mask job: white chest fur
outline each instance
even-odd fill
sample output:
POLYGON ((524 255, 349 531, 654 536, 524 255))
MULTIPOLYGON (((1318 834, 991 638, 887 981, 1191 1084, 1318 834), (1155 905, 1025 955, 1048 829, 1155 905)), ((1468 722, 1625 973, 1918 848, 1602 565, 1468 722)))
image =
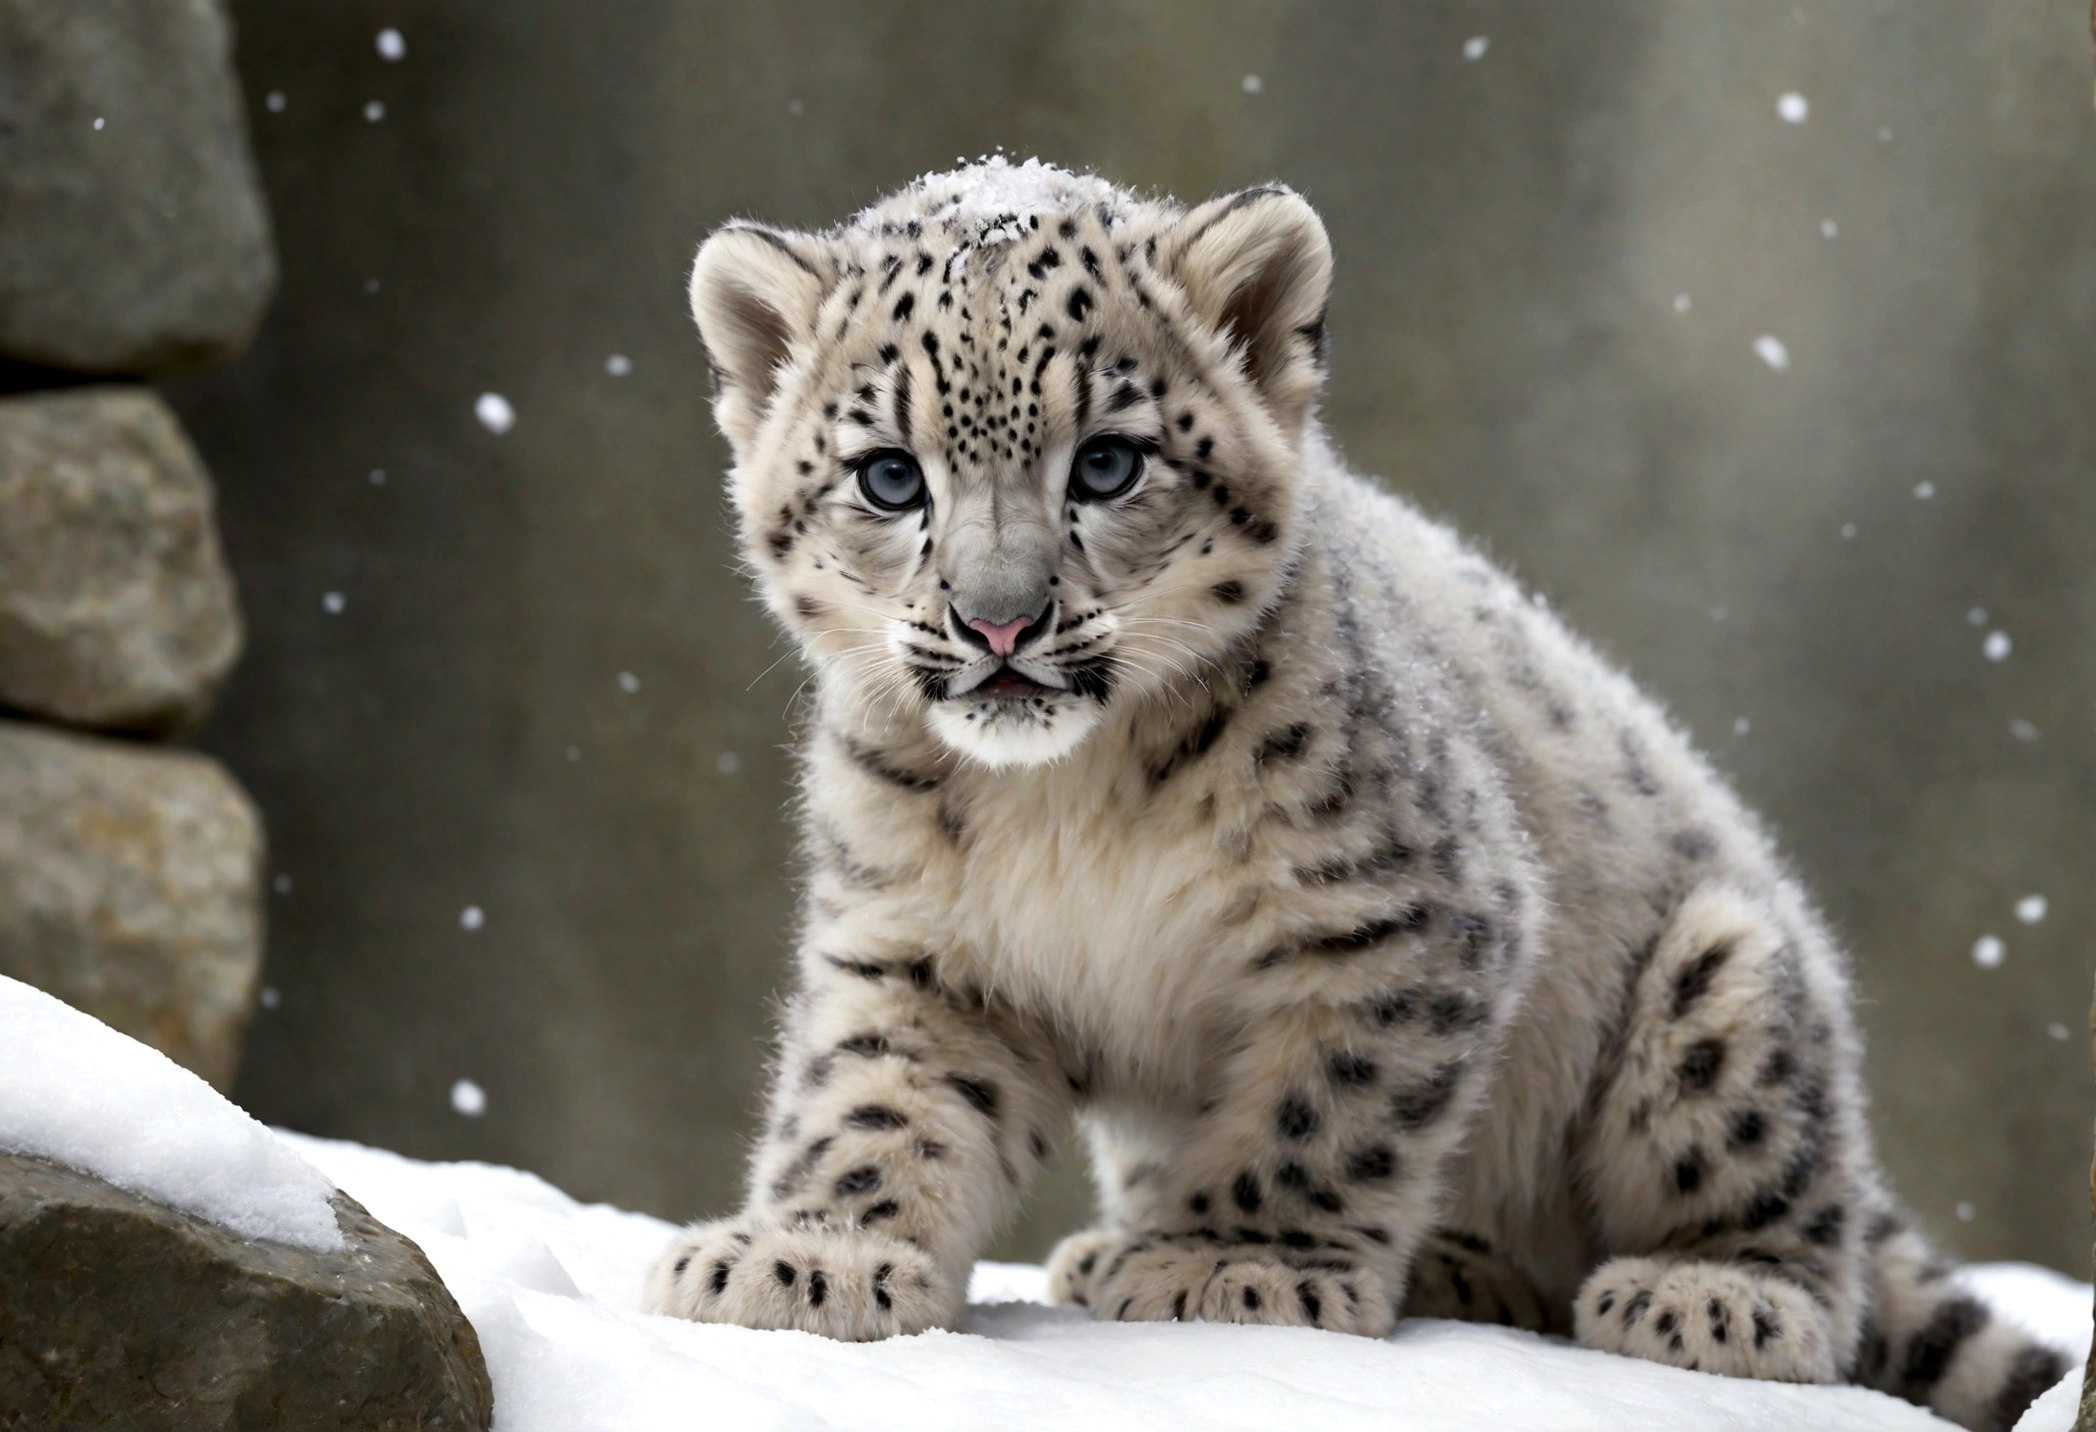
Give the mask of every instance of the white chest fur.
POLYGON ((1162 795, 1106 741, 1077 759, 973 786, 964 778, 942 794, 939 833, 913 842, 925 858, 892 897, 940 955, 946 978, 972 985, 1037 1027, 1109 1085, 1127 1082, 1168 1103, 1191 1099, 1247 964, 1271 937, 1266 870, 1218 825, 1212 792, 1196 786, 1162 795))

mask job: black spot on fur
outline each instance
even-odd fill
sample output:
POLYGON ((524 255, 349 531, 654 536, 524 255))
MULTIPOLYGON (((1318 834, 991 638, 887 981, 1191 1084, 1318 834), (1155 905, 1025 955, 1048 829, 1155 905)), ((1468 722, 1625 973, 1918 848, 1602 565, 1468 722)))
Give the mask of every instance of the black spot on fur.
POLYGON ((906 1127, 908 1119, 896 1109, 883 1105, 869 1104, 856 1107, 847 1114, 844 1123, 850 1127, 869 1130, 891 1130, 906 1127))
POLYGON ((1298 1282, 1296 1290, 1299 1303, 1308 1321, 1314 1326, 1321 1326, 1321 1301, 1308 1281, 1298 1282))
POLYGON ((1210 1196, 1204 1192, 1196 1192, 1189 1197, 1188 1204, 1191 1211, 1197 1215, 1205 1215, 1209 1211, 1211 1204, 1210 1196))
POLYGON ((887 1287, 887 1281, 892 1276, 893 1264, 883 1263, 876 1268, 873 1278, 873 1287, 874 1299, 879 1307, 886 1309, 892 1307, 892 1297, 887 1287))
POLYGON ((1906 1225, 1903 1219, 1893 1212, 1882 1210, 1873 1215, 1865 1234, 1865 1245, 1874 1250, 1881 1246, 1893 1236, 1905 1230, 1906 1225))
POLYGON ((1247 1285, 1242 1290, 1242 1302, 1244 1307, 1249 1310, 1258 1310, 1261 1305, 1261 1298, 1258 1290, 1254 1287, 1247 1285))
POLYGON ((862 1226, 869 1226, 896 1217, 899 1212, 899 1203, 894 1199, 885 1199, 870 1206, 860 1215, 859 1221, 862 1226))
POLYGON ((1772 1310, 1758 1305, 1751 1315, 1754 1347, 1758 1350, 1764 1348, 1768 1342, 1779 1339, 1782 1331, 1780 1322, 1772 1310))
POLYGON ((1072 322, 1083 322, 1088 312, 1093 305, 1093 298, 1089 290, 1080 285, 1072 288, 1066 301, 1065 310, 1072 322))
POLYGON ((1396 1156, 1387 1146, 1377 1145, 1355 1151, 1347 1158, 1344 1168, 1345 1177, 1351 1182, 1368 1182, 1386 1180, 1396 1171, 1396 1156))
POLYGON ((947 1080, 977 1112, 994 1121, 998 1114, 999 1098, 995 1086, 987 1082, 959 1074, 948 1074, 947 1080))
POLYGON ((1641 1290, 1627 1300, 1623 1307, 1622 1322, 1626 1329, 1636 1326, 1648 1310, 1652 1301, 1652 1294, 1650 1290, 1641 1290))
POLYGON ((1347 1051, 1339 1051, 1331 1055, 1327 1062, 1327 1071, 1332 1081, 1344 1087, 1357 1088, 1372 1082, 1376 1075, 1376 1066, 1372 1061, 1347 1051))
POLYGON ((1251 1172, 1247 1171, 1239 1174, 1232 1186, 1232 1198, 1236 1205, 1246 1213, 1258 1212, 1263 1200, 1259 1183, 1251 1172))
POLYGON ((1274 760, 1292 759, 1300 755, 1307 745, 1311 734, 1311 727, 1306 723, 1297 723, 1285 729, 1268 735, 1262 742, 1256 754, 1255 760, 1262 765, 1274 760))
POLYGON ((1715 838, 1707 831, 1695 828, 1678 831, 1670 837, 1669 844, 1675 853, 1688 861, 1701 861, 1707 859, 1715 853, 1717 846, 1715 838))
POLYGON ((1729 941, 1712 946, 1681 968, 1674 982, 1671 1017, 1679 1020, 1708 991, 1717 974, 1733 954, 1733 947, 1729 941))
POLYGON ((796 1280, 796 1271, 790 1264, 783 1260, 779 1260, 774 1263, 773 1271, 775 1277, 782 1286, 792 1287, 796 1280))
POLYGON ((1785 1217, 1791 1209, 1791 1201, 1778 1192, 1765 1189, 1756 1193, 1749 1203, 1741 1218, 1741 1227, 1750 1232, 1758 1231, 1785 1217))
POLYGON ((1313 953, 1344 954, 1373 947, 1397 935, 1418 930, 1428 922, 1429 914, 1425 908, 1417 905, 1407 905, 1392 915, 1368 922, 1350 931, 1318 937, 1307 943, 1305 948, 1313 953))
POLYGON ((1821 1247, 1834 1247, 1840 1243, 1846 1219, 1846 1210, 1842 1205, 1832 1204, 1821 1210, 1808 1221, 1803 1230, 1803 1236, 1809 1241, 1821 1247))
POLYGON ((841 1198, 852 1197, 875 1191, 881 1185, 882 1177, 879 1168, 871 1163, 852 1168, 837 1179, 834 1185, 835 1195, 841 1198))
POLYGON ((907 791, 920 792, 937 789, 946 780, 943 775, 912 771, 892 765, 882 753, 845 737, 844 749, 855 764, 881 781, 907 791))
POLYGON ((1277 1113, 1277 1126, 1284 1138, 1300 1142, 1313 1136, 1319 1129, 1321 1121, 1317 1111, 1301 1098, 1291 1095, 1282 1102, 1277 1113))
POLYGON ((1684 1054, 1677 1069, 1677 1076, 1684 1092, 1694 1094, 1707 1093, 1713 1086, 1723 1066, 1726 1055, 1726 1047, 1723 1041, 1716 1038, 1703 1038, 1691 1044, 1684 1054))
POLYGON ((1473 1029, 1487 1022, 1490 1012, 1486 1005, 1469 1000, 1466 996, 1456 993, 1449 993, 1435 997, 1427 1006, 1427 1022, 1430 1032, 1437 1036, 1445 1036, 1458 1030, 1473 1029))
POLYGON ((915 297, 913 293, 905 292, 896 302, 892 311, 892 320, 899 322, 908 318, 914 309, 915 297))
POLYGON ((1417 1131, 1434 1122, 1445 1112, 1454 1094, 1461 1072, 1461 1064, 1452 1062, 1439 1067, 1422 1083, 1399 1091, 1393 1095, 1390 1105, 1392 1119, 1404 1131, 1417 1131))
POLYGON ((874 1034, 860 1034, 843 1040, 836 1047, 838 1051, 864 1057, 873 1057, 887 1052, 888 1046, 884 1037, 874 1034))
POLYGON ((1213 584, 1211 591, 1217 600, 1228 605, 1240 604, 1245 598, 1245 589, 1239 581, 1232 579, 1213 584))
POLYGON ((2067 1370, 2066 1359, 2053 1349, 2030 1343, 2019 1350, 1993 1405, 1993 1426, 2010 1429, 2017 1423, 2033 1401, 2057 1383, 2067 1370))
POLYGON ((1728 1148, 1736 1150, 1751 1147, 1759 1143, 1765 1135, 1765 1118, 1759 1110, 1748 1109, 1735 1114, 1731 1120, 1728 1136, 1728 1148))
POLYGON ((1909 1401, 1926 1402, 1929 1391, 1940 1381, 1963 1343, 1988 1325, 1992 1315, 1986 1306, 1970 1295, 1958 1295, 1940 1303, 1926 1325, 1913 1336, 1906 1349, 1899 1375, 1899 1393, 1909 1401))
POLYGON ((1693 1148, 1675 1163, 1672 1176, 1674 1187, 1677 1193, 1684 1195, 1692 1193, 1700 1187, 1706 1171, 1705 1161, 1701 1151, 1693 1148))
POLYGON ((808 1298, 811 1306, 819 1307, 825 1302, 827 1294, 827 1274, 819 1268, 810 1272, 808 1286, 808 1298))
POLYGON ((1619 742, 1624 761, 1624 776, 1627 783, 1642 796, 1655 797, 1661 793, 1662 787, 1645 763, 1643 745, 1636 733, 1627 729, 1620 733, 1619 742))

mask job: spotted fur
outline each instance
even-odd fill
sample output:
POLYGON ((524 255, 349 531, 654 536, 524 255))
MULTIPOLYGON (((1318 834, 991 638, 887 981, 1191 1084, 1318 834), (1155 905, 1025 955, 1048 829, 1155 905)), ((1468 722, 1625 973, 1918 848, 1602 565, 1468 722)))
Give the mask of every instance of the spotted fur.
POLYGON ((1655 705, 1451 532, 1345 472, 1314 423, 1332 260, 1315 212, 1278 184, 1186 208, 1043 167, 990 164, 922 180, 835 230, 812 235, 730 223, 699 254, 692 300, 716 373, 743 547, 764 598, 815 668, 804 750, 805 911, 781 1061, 744 1211, 684 1233, 651 1274, 653 1305, 684 1316, 868 1338, 954 1323, 971 1263, 1056 1146, 1081 1124, 1095 1159, 1102 1219, 1051 1260, 1055 1294, 1105 1317, 1287 1323, 1382 1335, 1408 1310, 1575 1333, 1586 1345, 1712 1372, 1797 1381, 1866 1380, 1976 1427, 2002 1426, 2059 1369, 1959 1295, 1884 1193, 1865 1128, 1851 1000, 1841 954, 1755 823, 1655 705), (1103 435, 1140 455, 1140 477, 1100 501, 1074 486, 1073 459, 1103 435), (875 454, 901 454, 922 471, 921 503, 884 509, 860 478, 875 454))

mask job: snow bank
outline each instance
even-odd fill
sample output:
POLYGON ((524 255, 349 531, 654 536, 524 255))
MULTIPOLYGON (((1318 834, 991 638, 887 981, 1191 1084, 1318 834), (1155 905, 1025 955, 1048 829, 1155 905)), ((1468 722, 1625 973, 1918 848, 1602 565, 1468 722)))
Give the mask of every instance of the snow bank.
MULTIPOLYGON (((576 1202, 531 1174, 481 1164, 423 1164, 359 1146, 283 1135, 381 1218, 421 1243, 477 1327, 497 1387, 497 1432, 652 1432, 702 1425, 755 1429, 1069 1429, 1266 1429, 1288 1426, 1404 1432, 1684 1432, 1922 1432, 1946 1427, 1918 1408, 1863 1389, 1794 1387, 1705 1376, 1595 1353, 1513 1330, 1414 1320, 1385 1342, 1304 1330, 1191 1324, 1099 1324, 1077 1310, 1044 1307, 1045 1275, 1038 1267, 978 1264, 965 1331, 851 1346, 806 1335, 689 1324, 636 1311, 642 1271, 672 1229, 655 1218, 576 1202)), ((1967 1272, 1974 1288, 2012 1317, 2077 1357, 2087 1351, 2090 1288, 2042 1269, 2000 1264, 1967 1272)), ((2071 1423, 2071 1398, 2065 1422, 2026 1423, 2020 1432, 2063 1432, 2071 1423)))
MULTIPOLYGON (((0 977, 0 1148, 61 1161, 252 1236, 326 1249, 342 1242, 327 1200, 337 1183, 424 1249, 477 1329, 497 1394, 497 1432, 680 1432, 695 1425, 787 1429, 1254 1429, 1302 1425, 1381 1432, 1678 1432, 1901 1432, 1945 1427, 1917 1408, 1859 1388, 1801 1388, 1682 1372, 1498 1328, 1414 1319, 1384 1342, 1305 1330, 1194 1324, 1106 1324, 1044 1303, 1045 1275, 1038 1267, 979 1264, 964 1329, 866 1345, 653 1317, 637 1310, 642 1273, 672 1226, 643 1215, 579 1203, 533 1175, 491 1165, 422 1163, 354 1145, 268 1131, 158 1053, 23 985, 0 977)), ((2004 1315, 2058 1345, 2079 1363, 2090 1341, 2090 1287, 2042 1269, 1997 1264, 1960 1275, 2004 1315)), ((2064 1432, 2072 1425, 2077 1374, 2034 1405, 2018 1432, 2064 1432)))
POLYGON ((329 1201, 335 1187, 323 1174, 199 1078, 162 1055, 28 985, 0 976, 0 1150, 43 1157, 209 1220, 244 1236, 331 1252, 344 1243, 329 1201))

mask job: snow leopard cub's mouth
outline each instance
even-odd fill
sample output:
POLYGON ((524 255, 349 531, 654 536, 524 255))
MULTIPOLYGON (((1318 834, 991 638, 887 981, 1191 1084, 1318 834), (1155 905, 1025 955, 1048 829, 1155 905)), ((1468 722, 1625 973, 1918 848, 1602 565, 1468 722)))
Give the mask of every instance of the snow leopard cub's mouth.
POLYGON ((1065 688, 1047 685, 1033 679, 1008 665, 970 691, 954 699, 967 700, 998 699, 1022 699, 1057 694, 1069 694, 1065 688))

